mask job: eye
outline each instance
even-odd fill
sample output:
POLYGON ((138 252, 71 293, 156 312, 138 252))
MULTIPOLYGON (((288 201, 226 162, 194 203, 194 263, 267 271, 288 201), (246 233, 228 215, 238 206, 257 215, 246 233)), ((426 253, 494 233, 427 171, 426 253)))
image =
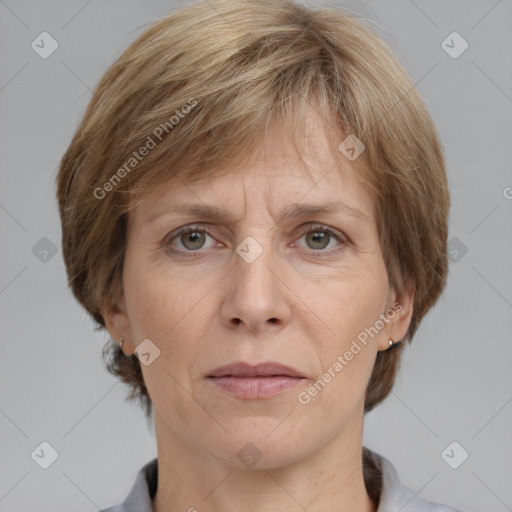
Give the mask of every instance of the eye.
POLYGON ((315 226, 310 226, 308 229, 300 238, 305 238, 307 246, 315 252, 323 252, 330 253, 332 246, 328 251, 326 249, 332 241, 339 241, 343 246, 345 240, 342 234, 331 228, 320 225, 315 226))
MULTIPOLYGON (((171 246, 175 239, 178 246, 178 252, 188 251, 189 252, 195 252, 203 248, 207 237, 211 237, 209 230, 202 226, 186 226, 174 232, 168 237, 164 243, 165 246, 171 246)), ((171 251, 175 249, 171 247, 171 251)))
MULTIPOLYGON (((203 249, 208 249, 205 246, 207 238, 211 238, 215 241, 209 228, 203 225, 181 227, 167 236, 162 246, 178 256, 200 256, 203 249)), ((323 253, 330 254, 339 250, 345 245, 346 241, 345 237, 339 232, 326 226, 320 225, 310 226, 299 239, 305 238, 307 246, 314 253, 321 257, 319 253, 323 253), (336 247, 336 244, 328 249, 329 245, 337 241, 340 247, 336 247)))

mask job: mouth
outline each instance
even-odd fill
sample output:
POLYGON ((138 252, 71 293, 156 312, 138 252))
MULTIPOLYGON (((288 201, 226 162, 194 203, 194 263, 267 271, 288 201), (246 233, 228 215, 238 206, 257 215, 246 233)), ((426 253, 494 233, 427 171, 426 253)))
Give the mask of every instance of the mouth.
POLYGON ((212 371, 208 376, 213 378, 224 377, 239 377, 243 378, 262 377, 268 377, 283 376, 301 378, 305 378, 298 371, 290 367, 274 362, 263 363, 253 366, 244 362, 238 362, 219 367, 212 371))
POLYGON ((305 378, 301 373, 292 368, 274 362, 264 363, 252 366, 244 362, 240 362, 216 368, 206 378, 223 391, 242 399, 261 399, 270 398, 294 387, 305 378))

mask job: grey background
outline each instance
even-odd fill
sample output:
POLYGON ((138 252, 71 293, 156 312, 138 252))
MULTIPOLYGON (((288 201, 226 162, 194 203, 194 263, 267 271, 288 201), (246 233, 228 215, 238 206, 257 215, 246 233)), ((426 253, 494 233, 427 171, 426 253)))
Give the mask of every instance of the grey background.
MULTIPOLYGON (((65 150, 91 96, 91 90, 111 62, 151 23, 177 4, 171 1, 44 1, 0 0, 0 163, 1 169, 0 212, 2 246, 0 266, 1 355, 0 369, 0 511, 94 511, 123 500, 139 468, 156 455, 155 438, 140 409, 124 400, 126 389, 102 368, 101 349, 108 336, 93 331, 93 325, 68 291, 60 248, 61 234, 53 182, 59 160, 65 150), (60 47, 45 60, 31 48, 31 42, 45 30, 57 40, 60 47), (60 456, 45 471, 30 456, 43 440, 51 444, 60 456), (49 244, 45 236, 56 246, 56 255, 40 251, 49 244)), ((389 43, 410 74, 434 117, 445 145, 452 199, 450 233, 453 252, 448 285, 437 306, 428 314, 404 359, 403 369, 390 398, 366 417, 365 444, 392 460, 404 484, 431 500, 444 502, 470 512, 512 510, 511 464, 512 382, 510 367, 512 351, 512 204, 511 141, 512 89, 512 1, 475 1, 377 0, 343 4, 373 20, 376 32, 389 43), (440 44, 453 31, 459 32, 470 46, 457 60, 450 57, 440 44), (470 454, 458 470, 449 467, 440 454, 454 440, 470 454)))

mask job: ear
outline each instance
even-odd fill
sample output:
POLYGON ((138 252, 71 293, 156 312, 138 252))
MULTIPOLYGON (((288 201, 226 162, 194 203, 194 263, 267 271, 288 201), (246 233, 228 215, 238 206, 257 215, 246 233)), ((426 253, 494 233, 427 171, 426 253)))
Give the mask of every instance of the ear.
POLYGON ((133 354, 135 349, 131 332, 131 328, 126 308, 124 294, 122 291, 114 297, 110 297, 102 314, 105 321, 106 327, 110 335, 115 342, 119 344, 122 337, 123 339, 122 350, 127 354, 133 354))
POLYGON ((391 299, 384 314, 389 318, 389 325, 385 328, 386 336, 379 337, 378 348, 379 351, 386 351, 389 347, 389 339, 392 339, 394 343, 401 341, 405 336, 409 327, 413 313, 415 292, 412 285, 401 297, 397 297, 394 291, 390 294, 391 299))

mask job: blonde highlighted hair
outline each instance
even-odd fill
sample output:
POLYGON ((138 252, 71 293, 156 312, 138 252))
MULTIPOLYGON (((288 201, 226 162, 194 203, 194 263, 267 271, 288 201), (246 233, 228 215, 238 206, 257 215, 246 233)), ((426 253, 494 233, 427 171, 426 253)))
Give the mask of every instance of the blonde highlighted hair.
MULTIPOLYGON (((71 288, 78 301, 96 321, 98 330, 106 328, 103 313, 121 292, 128 212, 149 194, 166 183, 189 183, 211 175, 235 171, 258 146, 271 122, 280 119, 296 141, 302 140, 307 109, 315 108, 325 121, 333 155, 341 164, 346 157, 336 148, 348 134, 353 134, 365 144, 365 151, 352 163, 360 179, 375 200, 378 234, 390 285, 400 297, 411 289, 415 291, 413 316, 404 341, 411 341, 424 315, 435 304, 444 287, 447 274, 447 224, 450 202, 442 148, 433 121, 406 72, 387 46, 360 21, 338 8, 323 6, 314 9, 290 0, 202 0, 187 4, 156 22, 134 41, 104 74, 94 91, 83 118, 63 158, 55 181, 62 224, 62 249, 71 288)), ((149 416, 152 406, 136 356, 126 356, 116 344, 107 343, 104 352, 107 369, 131 387, 130 399, 139 398, 149 416)), ((395 350, 379 352, 366 394, 365 410, 370 410, 391 391, 404 343, 395 350)))

